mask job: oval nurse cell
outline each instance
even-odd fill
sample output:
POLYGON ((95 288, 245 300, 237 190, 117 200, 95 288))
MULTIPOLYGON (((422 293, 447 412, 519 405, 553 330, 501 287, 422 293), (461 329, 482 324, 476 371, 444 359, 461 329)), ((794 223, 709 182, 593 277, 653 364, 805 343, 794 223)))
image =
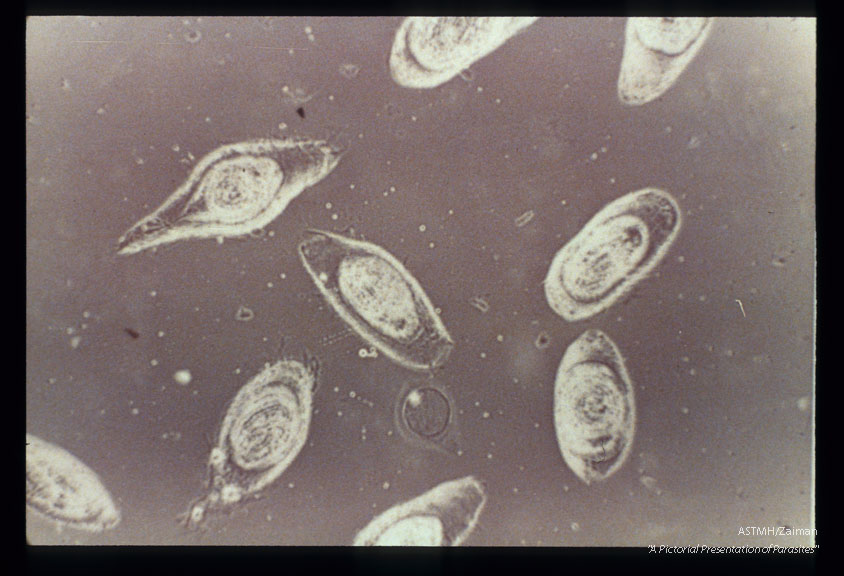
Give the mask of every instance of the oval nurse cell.
POLYGON ((394 412, 395 425, 403 439, 413 446, 425 449, 432 449, 455 455, 460 449, 460 434, 457 422, 457 408, 453 396, 445 386, 433 379, 406 384, 399 393, 394 412))
POLYGON ((660 262, 675 239, 681 225, 681 215, 679 207, 671 195, 655 188, 647 188, 626 195, 610 203, 597 213, 576 236, 565 245, 554 257, 544 282, 546 300, 554 311, 568 321, 582 320, 604 311, 622 298, 660 262))
POLYGON ((283 360, 267 366, 237 392, 222 420, 216 445, 212 448, 208 461, 207 493, 195 500, 184 517, 185 524, 192 529, 200 526, 209 511, 227 508, 257 494, 270 485, 288 468, 303 448, 307 439, 312 415, 312 397, 316 384, 318 364, 315 358, 304 362, 283 360))
POLYGON ((389 68, 394 81, 404 87, 420 89, 436 87, 452 79, 477 61, 495 51, 509 39, 536 21, 535 17, 411 17, 404 20, 396 34, 389 59, 389 68))
POLYGON ((219 238, 245 236, 267 225, 280 215, 290 202, 306 189, 322 180, 336 167, 342 155, 341 149, 324 141, 301 139, 274 140, 264 139, 225 145, 211 152, 201 159, 185 182, 158 208, 131 227, 118 241, 118 254, 127 255, 180 240, 194 238, 219 238))
POLYGON ((92 532, 99 532, 116 527, 122 518, 110 494, 96 473, 72 454, 57 446, 30 434, 26 434, 26 506, 59 527, 69 527, 92 532))
POLYGON ((622 466, 630 453, 635 431, 635 403, 633 387, 622 357, 616 346, 607 335, 598 330, 588 330, 568 347, 557 371, 554 390, 554 419, 558 444, 566 464, 585 484, 606 479, 622 466))
POLYGON ((617 88, 619 100, 625 105, 642 105, 659 97, 672 87, 679 77, 702 47, 712 28, 712 18, 694 17, 664 18, 641 17, 628 19, 625 32, 625 41, 617 88))
POLYGON ((454 346, 453 341, 420 284, 396 258, 377 245, 327 232, 313 230, 299 246, 299 254, 304 266, 323 296, 341 318, 363 339, 400 365, 413 370, 425 371, 440 367, 446 362, 454 346))
POLYGON ((486 496, 484 484, 470 475, 461 479, 445 482, 410 500, 396 505, 380 514, 356 535, 353 545, 358 546, 458 546, 466 540, 475 528, 486 501, 486 496))

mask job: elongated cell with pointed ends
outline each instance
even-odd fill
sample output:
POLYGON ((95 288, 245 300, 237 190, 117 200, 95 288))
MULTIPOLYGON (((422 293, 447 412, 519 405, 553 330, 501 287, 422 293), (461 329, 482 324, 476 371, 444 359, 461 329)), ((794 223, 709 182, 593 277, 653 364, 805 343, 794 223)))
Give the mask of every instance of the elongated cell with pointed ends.
POLYGON ((262 228, 278 217, 291 201, 306 189, 326 177, 336 166, 342 155, 341 149, 324 141, 303 139, 270 140, 261 139, 226 145, 216 149, 201 159, 185 182, 157 209, 130 228, 118 241, 118 254, 126 255, 180 240, 194 238, 213 238, 243 236, 262 228))
POLYGON ((307 439, 312 413, 312 397, 316 384, 318 364, 315 358, 304 363, 294 360, 283 360, 267 366, 238 391, 223 418, 216 445, 212 448, 208 462, 207 493, 194 501, 184 519, 188 528, 196 528, 205 520, 206 512, 230 507, 257 493, 272 484, 290 465, 301 451, 307 439))
POLYGON ((536 17, 409 17, 403 21, 395 37, 389 60, 389 66, 393 80, 404 87, 422 89, 436 87, 450 80, 474 63, 497 49, 513 36, 536 21, 536 17))
POLYGON ((636 416, 634 390, 622 357, 615 343, 600 330, 588 330, 568 347, 557 371, 554 390, 554 419, 558 444, 566 464, 585 484, 606 479, 622 466, 630 452, 634 436, 636 416))
POLYGON ((30 434, 26 434, 26 506, 60 527, 66 526, 92 532, 99 532, 117 527, 122 517, 110 494, 96 473, 72 454, 57 446, 30 434))
POLYGON ((420 371, 427 371, 443 366, 455 345, 431 302, 419 283, 395 257, 377 245, 324 231, 312 230, 298 248, 304 267, 326 300, 343 320, 362 338, 395 362, 409 369, 420 371))
POLYGON ((681 212, 674 198, 666 192, 653 188, 646 188, 620 197, 600 210, 554 257, 544 282, 546 300, 554 311, 568 321, 582 320, 604 311, 622 298, 660 262, 675 239, 681 225, 681 212))
POLYGON ((431 449, 455 455, 460 449, 460 434, 457 422, 457 407, 451 392, 441 383, 432 378, 421 381, 407 382, 400 392, 395 406, 394 415, 395 424, 404 440, 414 446, 425 449, 431 449))
POLYGON ((618 96, 621 102, 628 105, 641 105, 656 99, 667 91, 673 85, 701 48, 711 30, 713 19, 700 17, 662 18, 641 17, 627 19, 624 48, 618 81, 618 96))
POLYGON ((356 535, 353 545, 358 546, 458 546, 467 539, 476 525, 486 501, 486 496, 484 484, 471 475, 463 478, 442 483, 412 500, 396 505, 380 514, 356 535))

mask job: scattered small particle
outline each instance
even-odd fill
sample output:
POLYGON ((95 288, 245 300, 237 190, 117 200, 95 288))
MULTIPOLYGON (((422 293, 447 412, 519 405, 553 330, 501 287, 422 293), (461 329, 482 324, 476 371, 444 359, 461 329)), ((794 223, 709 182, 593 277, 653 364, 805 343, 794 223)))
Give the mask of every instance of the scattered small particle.
POLYGON ((184 33, 184 39, 188 42, 192 44, 199 42, 202 36, 201 32, 198 30, 194 30, 184 33))
POLYGON ((541 350, 546 349, 550 345, 551 339, 549 334, 545 331, 541 331, 537 336, 535 340, 535 347, 541 350))
POLYGON ((811 401, 809 396, 805 396, 797 399, 797 406, 799 410, 804 412, 808 411, 811 405, 811 401))
POLYGON ((70 344, 71 348, 76 349, 79 345, 81 341, 81 337, 79 336, 75 336, 70 339, 70 344))
POLYGON ((135 339, 139 338, 140 334, 138 332, 131 328, 125 328, 124 330, 131 338, 135 339))
POLYGON ((426 226, 423 224, 419 226, 419 231, 421 232, 425 232, 426 230, 426 226))
POLYGON ((241 305, 238 309, 235 315, 235 319, 239 321, 251 321, 254 317, 254 313, 251 309, 241 305))
POLYGON ((305 118, 305 112, 303 107, 300 107, 296 109, 297 114, 303 119, 305 118))
POLYGON ((160 362, 156 359, 152 359, 150 362, 150 365, 154 367, 158 365, 159 363, 160 362))
POLYGON ((515 223, 516 227, 522 227, 526 225, 534 218, 535 214, 533 210, 528 210, 519 216, 515 219, 515 223))
POLYGON ((182 369, 175 372, 173 378, 179 385, 186 386, 191 382, 192 378, 190 371, 186 369, 182 369))
POLYGON ((360 70, 359 66, 350 63, 346 63, 341 65, 339 69, 341 75, 348 79, 352 79, 356 77, 360 70))
POLYGON ((471 305, 477 309, 482 313, 486 313, 490 309, 490 305, 484 298, 479 296, 474 296, 469 301, 470 305, 471 305))
POLYGON ((388 490, 390 487, 390 483, 386 481, 382 484, 382 488, 385 490, 388 490))

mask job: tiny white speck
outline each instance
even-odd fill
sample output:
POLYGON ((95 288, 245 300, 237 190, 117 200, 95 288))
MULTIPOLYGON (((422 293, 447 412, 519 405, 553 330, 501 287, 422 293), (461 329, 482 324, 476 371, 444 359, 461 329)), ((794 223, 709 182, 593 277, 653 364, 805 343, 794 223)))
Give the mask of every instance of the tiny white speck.
POLYGON ((156 359, 152 359, 150 362, 151 366, 157 366, 159 363, 160 362, 156 359))
POLYGON ((384 490, 388 490, 390 487, 390 483, 385 481, 382 485, 382 487, 384 490))
POLYGON ((189 384, 192 380, 192 376, 189 370, 183 369, 175 372, 173 376, 174 380, 179 384, 184 386, 189 384))

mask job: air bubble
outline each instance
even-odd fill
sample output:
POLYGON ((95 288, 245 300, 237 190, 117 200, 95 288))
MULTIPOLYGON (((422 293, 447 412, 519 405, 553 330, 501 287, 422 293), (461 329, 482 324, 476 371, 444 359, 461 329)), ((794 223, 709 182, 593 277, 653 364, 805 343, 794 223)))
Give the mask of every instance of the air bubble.
POLYGON ((416 382, 406 383, 399 395, 395 406, 394 415, 395 425, 404 439, 412 445, 426 449, 433 449, 443 452, 453 454, 460 448, 460 433, 456 418, 456 404, 450 391, 442 384, 434 380, 428 380, 422 383, 416 382))

